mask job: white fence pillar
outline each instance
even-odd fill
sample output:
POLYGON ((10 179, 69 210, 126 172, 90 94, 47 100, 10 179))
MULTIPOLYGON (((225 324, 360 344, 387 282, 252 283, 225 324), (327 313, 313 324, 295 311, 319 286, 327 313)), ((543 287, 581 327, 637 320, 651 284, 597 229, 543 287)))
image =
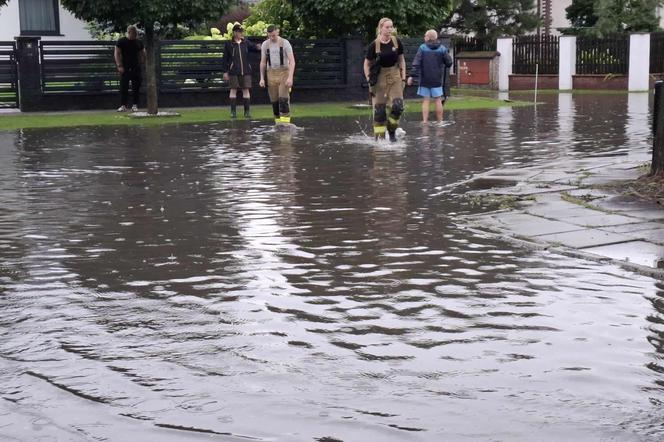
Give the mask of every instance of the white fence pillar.
POLYGON ((629 70, 628 89, 630 92, 649 91, 650 46, 650 33, 635 33, 630 35, 629 62, 629 70))
POLYGON ((573 77, 576 73, 576 52, 577 36, 561 36, 559 42, 559 89, 564 91, 573 90, 573 77))
POLYGON ((499 66, 498 85, 499 91, 509 91, 509 75, 512 74, 513 54, 513 41, 512 37, 503 37, 497 39, 497 51, 500 53, 499 66))

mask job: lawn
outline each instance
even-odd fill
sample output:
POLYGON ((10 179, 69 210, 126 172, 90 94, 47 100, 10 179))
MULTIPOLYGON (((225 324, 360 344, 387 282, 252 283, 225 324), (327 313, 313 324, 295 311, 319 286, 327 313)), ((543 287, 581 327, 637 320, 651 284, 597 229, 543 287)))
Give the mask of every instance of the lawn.
MULTIPOLYGON (((112 110, 104 111, 89 111, 10 114, 3 115, 0 119, 0 130, 10 130, 32 128, 120 125, 155 125, 185 123, 203 123, 208 122, 231 121, 228 107, 210 107, 202 108, 160 109, 179 112, 181 116, 158 118, 132 118, 129 113, 117 113, 112 110)), ((358 117, 370 115, 370 107, 355 107, 354 105, 365 103, 301 103, 293 102, 292 107, 292 117, 295 124, 299 118, 311 118, 353 116, 358 117)), ((490 109, 509 106, 526 106, 532 103, 517 101, 506 101, 488 97, 468 96, 455 96, 449 100, 445 107, 448 110, 490 109)), ((270 105, 254 105, 252 109, 252 120, 267 120, 272 119, 272 110, 270 105)), ((420 102, 416 100, 407 100, 407 107, 406 112, 420 112, 420 102)), ((242 114, 242 107, 238 106, 238 113, 242 114)))

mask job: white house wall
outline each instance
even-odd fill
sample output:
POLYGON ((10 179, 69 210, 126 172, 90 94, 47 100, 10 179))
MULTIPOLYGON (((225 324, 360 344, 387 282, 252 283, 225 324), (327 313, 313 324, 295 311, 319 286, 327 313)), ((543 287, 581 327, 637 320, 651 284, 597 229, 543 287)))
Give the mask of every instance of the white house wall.
POLYGON ((20 36, 19 10, 18 1, 16 0, 10 0, 6 6, 0 8, 0 41, 9 41, 13 40, 15 36, 20 36))
MULTIPOLYGON (((85 22, 74 17, 72 13, 65 9, 61 5, 59 6, 60 12, 60 26, 61 34, 65 35, 56 39, 75 40, 88 40, 92 38, 86 27, 86 22, 85 22)), ((42 39, 52 39, 48 37, 42 39)))
MULTIPOLYGON (((60 4, 59 9, 60 32, 62 36, 41 36, 42 40, 88 40, 92 38, 89 32, 87 31, 85 22, 77 19, 60 4)), ((10 0, 6 6, 0 8, 0 41, 12 41, 16 36, 20 36, 19 5, 19 0, 10 0)))
POLYGON ((572 0, 552 0, 552 12, 551 16, 552 20, 551 25, 551 30, 553 35, 557 35, 560 33, 556 30, 559 28, 566 28, 570 26, 570 22, 566 19, 566 13, 565 9, 572 4, 572 0))

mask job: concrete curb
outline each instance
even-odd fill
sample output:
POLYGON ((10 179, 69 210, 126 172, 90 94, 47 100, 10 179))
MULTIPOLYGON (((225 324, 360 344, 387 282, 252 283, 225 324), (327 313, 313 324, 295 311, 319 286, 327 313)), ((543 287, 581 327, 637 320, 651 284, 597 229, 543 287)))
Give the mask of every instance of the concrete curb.
POLYGON ((472 224, 472 218, 468 217, 471 225, 459 226, 478 234, 489 235, 500 239, 528 250, 541 251, 545 251, 575 258, 587 260, 600 263, 610 263, 639 274, 661 280, 664 280, 664 269, 658 269, 622 260, 594 254, 570 247, 558 246, 554 246, 548 243, 539 242, 529 238, 528 239, 513 235, 511 232, 505 230, 472 224))

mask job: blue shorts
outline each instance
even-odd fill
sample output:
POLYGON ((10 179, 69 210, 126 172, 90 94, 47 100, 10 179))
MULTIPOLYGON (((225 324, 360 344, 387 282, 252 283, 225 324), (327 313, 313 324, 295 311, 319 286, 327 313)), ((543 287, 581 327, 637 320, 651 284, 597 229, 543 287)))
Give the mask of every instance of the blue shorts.
POLYGON ((443 95, 443 88, 441 87, 437 87, 431 88, 427 87, 419 86, 417 92, 418 95, 422 97, 429 98, 435 98, 442 97, 443 95))

